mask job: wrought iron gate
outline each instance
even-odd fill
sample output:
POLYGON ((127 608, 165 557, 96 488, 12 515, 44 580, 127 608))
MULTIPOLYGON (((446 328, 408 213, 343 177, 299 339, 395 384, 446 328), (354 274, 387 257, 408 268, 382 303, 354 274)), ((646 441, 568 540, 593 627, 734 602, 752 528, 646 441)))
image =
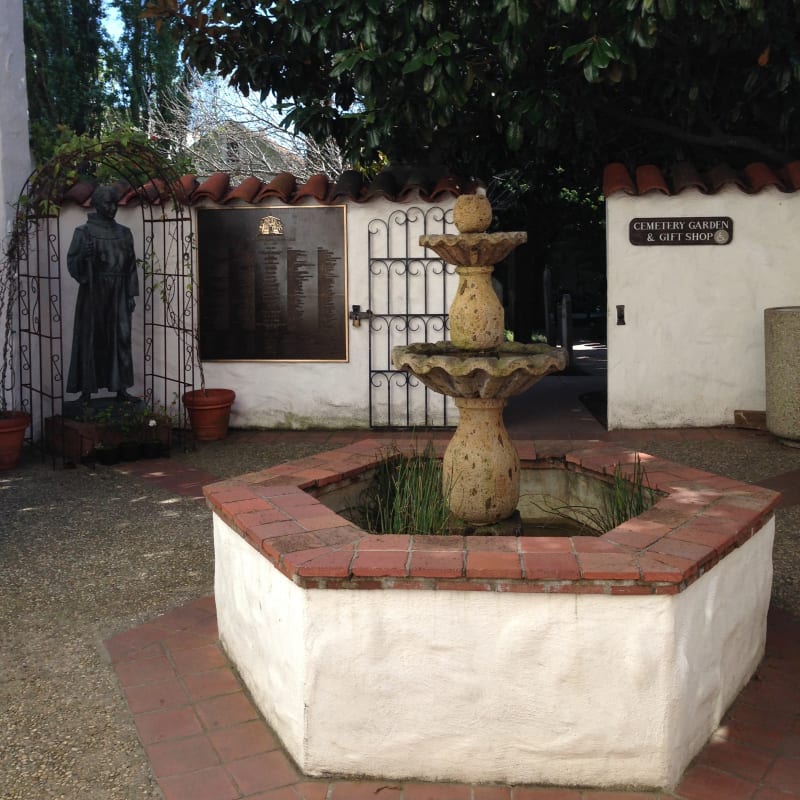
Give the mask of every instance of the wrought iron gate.
POLYGON ((369 328, 369 419, 371 428, 445 427, 455 424, 457 412, 452 400, 429 390, 414 377, 392 367, 391 352, 394 346, 423 342, 435 342, 445 339, 448 325, 448 310, 457 286, 456 269, 419 244, 420 235, 455 232, 451 212, 435 206, 425 209, 413 206, 392 212, 386 219, 373 219, 368 226, 369 306, 371 314, 369 328))

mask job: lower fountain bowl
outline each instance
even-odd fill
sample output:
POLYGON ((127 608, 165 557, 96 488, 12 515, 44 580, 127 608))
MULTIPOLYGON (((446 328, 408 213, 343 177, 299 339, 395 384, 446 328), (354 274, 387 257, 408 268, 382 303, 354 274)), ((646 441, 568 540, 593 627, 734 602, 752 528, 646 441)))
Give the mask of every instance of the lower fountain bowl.
POLYGON ((395 347, 392 352, 393 367, 412 373, 432 390, 453 397, 489 399, 510 397, 524 392, 547 374, 564 370, 568 364, 568 352, 545 344, 524 344, 509 342, 492 351, 470 351, 458 348, 448 342, 415 344, 395 347))

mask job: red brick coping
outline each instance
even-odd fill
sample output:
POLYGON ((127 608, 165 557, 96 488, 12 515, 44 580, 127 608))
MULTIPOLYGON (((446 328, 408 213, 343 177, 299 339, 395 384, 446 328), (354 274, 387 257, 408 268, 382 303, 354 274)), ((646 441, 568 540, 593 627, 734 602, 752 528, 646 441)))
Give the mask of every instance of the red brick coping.
MULTIPOLYGON (((370 438, 348 446, 206 486, 204 490, 210 508, 293 582, 308 589, 419 589, 623 595, 677 594, 761 529, 772 514, 780 498, 778 493, 640 453, 650 486, 666 495, 645 513, 600 536, 532 537, 370 535, 328 508, 313 495, 331 484, 344 485, 375 466, 386 443, 370 438)), ((609 475, 619 463, 631 475, 637 452, 607 442, 516 442, 523 468, 561 468, 609 475)), ((405 448, 412 440, 394 442, 405 448)), ((436 442, 440 454, 446 443, 436 442)))

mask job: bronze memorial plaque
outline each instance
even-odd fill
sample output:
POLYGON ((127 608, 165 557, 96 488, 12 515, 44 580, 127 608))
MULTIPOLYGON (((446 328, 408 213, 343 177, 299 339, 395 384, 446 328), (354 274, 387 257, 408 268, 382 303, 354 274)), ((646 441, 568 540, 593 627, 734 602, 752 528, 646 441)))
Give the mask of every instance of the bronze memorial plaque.
POLYGON ((729 217, 659 217, 657 218, 635 218, 629 222, 629 240, 631 244, 642 246, 665 245, 728 245, 733 239, 733 220, 729 217))
POLYGON ((348 357, 345 206, 276 207, 255 208, 197 209, 199 292, 199 346, 202 360, 346 361, 348 357))

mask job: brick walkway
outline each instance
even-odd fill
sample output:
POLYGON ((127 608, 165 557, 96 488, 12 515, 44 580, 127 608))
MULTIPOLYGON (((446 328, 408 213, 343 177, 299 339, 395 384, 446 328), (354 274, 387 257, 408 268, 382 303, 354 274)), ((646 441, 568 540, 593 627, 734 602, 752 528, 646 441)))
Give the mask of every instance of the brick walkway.
MULTIPOLYGON (((800 800, 800 621, 778 611, 769 612, 767 654, 759 670, 731 708, 709 744, 692 763, 674 793, 585 790, 576 789, 362 781, 312 781, 300 775, 250 701, 218 643, 214 602, 211 597, 198 600, 105 642, 141 738, 166 800, 463 800, 667 800, 800 800)), ((127 464, 125 471, 182 495, 202 498, 200 487, 216 477, 196 469, 184 469, 177 460, 127 464)), ((674 440, 747 439, 751 433, 721 429, 609 433, 585 415, 569 421, 577 429, 571 437, 620 441, 646 438, 674 440)), ((365 436, 364 432, 307 433, 265 432, 250 434, 266 444, 284 439, 344 444, 365 436)), ((507 425, 514 438, 562 438, 551 420, 507 425)), ((770 488, 788 492, 783 504, 800 503, 799 475, 794 473, 770 479, 770 488)))
POLYGON ((726 716, 712 740, 687 771, 675 793, 618 792, 547 788, 359 781, 312 781, 300 776, 242 688, 218 642, 213 598, 207 597, 180 608, 105 642, 142 741, 166 800, 375 800, 634 800, 680 798, 687 800, 792 800, 800 795, 800 623, 778 611, 770 614, 767 654, 758 672, 726 716))

